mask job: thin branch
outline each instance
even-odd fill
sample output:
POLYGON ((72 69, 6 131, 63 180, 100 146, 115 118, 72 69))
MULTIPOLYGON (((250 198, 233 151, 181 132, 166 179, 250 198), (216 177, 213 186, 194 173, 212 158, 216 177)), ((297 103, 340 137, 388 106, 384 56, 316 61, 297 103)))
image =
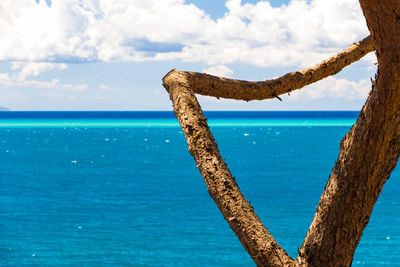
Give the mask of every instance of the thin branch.
POLYGON ((266 228, 255 213, 252 207, 242 194, 235 180, 221 156, 216 143, 209 129, 199 104, 193 92, 189 87, 189 81, 184 73, 176 71, 172 71, 164 77, 163 82, 164 86, 169 93, 174 107, 174 112, 181 126, 187 140, 189 151, 195 159, 197 166, 203 177, 211 196, 217 205, 226 220, 242 244, 254 261, 259 266, 294 266, 295 262, 279 245, 266 228))
POLYGON ((190 72, 186 72, 178 70, 172 70, 172 72, 178 72, 187 76, 187 81, 189 86, 194 93, 208 96, 249 101, 254 100, 259 100, 275 98, 280 95, 287 93, 318 81, 322 79, 340 72, 343 68, 357 61, 370 52, 374 51, 374 46, 370 35, 361 41, 353 44, 345 50, 326 60, 310 68, 286 74, 278 78, 265 81, 252 82, 218 77, 202 73, 190 72))

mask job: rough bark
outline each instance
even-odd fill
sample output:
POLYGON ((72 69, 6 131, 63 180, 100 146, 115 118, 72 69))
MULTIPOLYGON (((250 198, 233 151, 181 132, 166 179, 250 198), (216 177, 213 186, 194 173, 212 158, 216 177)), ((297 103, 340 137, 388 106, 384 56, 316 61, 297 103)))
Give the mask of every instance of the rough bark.
POLYGON ((244 197, 221 156, 216 143, 210 131, 194 93, 230 98, 247 100, 273 98, 281 94, 289 92, 338 72, 344 67, 359 59, 374 49, 370 36, 359 42, 354 44, 342 52, 311 68, 300 71, 289 73, 279 78, 262 82, 251 82, 226 79, 205 74, 173 70, 164 77, 163 84, 169 93, 174 107, 174 112, 182 128, 187 140, 189 151, 193 156, 204 179, 210 194, 226 220, 256 264, 260 266, 293 266, 295 263, 279 245, 261 222, 248 202, 244 197))
POLYGON ((180 123, 188 143, 189 150, 194 158, 212 197, 228 223, 257 265, 264 266, 350 266, 354 253, 382 187, 396 165, 400 151, 400 2, 396 0, 380 1, 360 0, 372 37, 368 38, 313 68, 287 74, 280 78, 262 82, 250 82, 226 79, 204 74, 174 70, 166 75, 163 81, 174 105, 174 111, 180 123), (338 72, 345 66, 359 59, 375 47, 378 59, 378 72, 369 96, 356 122, 341 143, 339 156, 322 196, 314 218, 295 263, 272 237, 241 193, 220 154, 216 143, 208 127, 194 93, 219 97, 246 100, 251 100, 273 98, 317 81, 338 72))
POLYGON ((202 73, 191 72, 175 71, 184 73, 191 89, 194 93, 203 95, 212 96, 219 98, 225 98, 249 101, 254 100, 260 100, 274 98, 282 94, 289 93, 294 90, 299 89, 305 86, 337 73, 345 67, 358 60, 370 52, 374 50, 371 35, 361 41, 353 44, 348 48, 326 60, 312 67, 302 70, 288 73, 278 78, 265 81, 254 82, 238 80, 223 78, 202 73))
POLYGON ((209 129, 199 104, 193 92, 189 87, 189 83, 185 73, 177 71, 172 71, 164 77, 163 83, 168 92, 173 103, 174 112, 182 128, 184 134, 187 140, 189 151, 194 158, 207 186, 209 193, 217 205, 226 220, 241 242, 243 246, 258 266, 294 266, 295 262, 279 245, 271 235, 255 213, 252 207, 242 194, 235 180, 232 176, 220 154, 216 143, 209 129))
POLYGON ((400 9, 400 0, 384 1, 360 0, 361 6, 367 21, 368 26, 374 39, 378 61, 378 72, 369 96, 355 124, 341 142, 340 153, 321 198, 317 211, 303 244, 297 261, 298 265, 307 266, 350 266, 355 251, 363 231, 369 220, 374 205, 384 184, 395 167, 399 157, 400 149, 400 9))

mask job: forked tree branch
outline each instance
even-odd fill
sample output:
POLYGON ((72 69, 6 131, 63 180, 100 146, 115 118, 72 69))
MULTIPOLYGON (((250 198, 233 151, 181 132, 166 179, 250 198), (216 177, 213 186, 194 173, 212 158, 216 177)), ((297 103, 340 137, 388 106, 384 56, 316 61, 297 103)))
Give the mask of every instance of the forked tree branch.
POLYGON ((289 92, 339 72, 342 68, 359 59, 373 49, 371 37, 367 38, 326 61, 312 68, 297 72, 286 74, 280 78, 262 82, 251 82, 220 78, 211 75, 173 70, 163 78, 163 85, 167 90, 173 103, 174 112, 181 126, 186 138, 189 150, 194 158, 207 186, 210 194, 233 231, 254 261, 259 266, 295 266, 295 261, 279 245, 260 220, 249 203, 244 197, 221 156, 216 143, 209 129, 199 104, 194 93, 212 96, 245 100, 265 99, 289 92))
POLYGON ((168 75, 178 72, 185 76, 189 86, 194 93, 209 96, 213 96, 219 98, 224 98, 249 101, 254 100, 260 100, 274 98, 279 95, 287 93, 318 81, 322 79, 340 72, 343 68, 357 61, 370 52, 374 51, 374 46, 370 35, 361 41, 353 44, 346 49, 330 58, 312 67, 299 71, 288 73, 278 78, 264 81, 253 82, 224 78, 202 73, 192 72, 186 72, 178 70, 171 71, 168 75))
POLYGON ((163 84, 169 93, 174 107, 174 112, 181 126, 186 138, 189 150, 194 158, 207 186, 209 193, 217 205, 226 220, 242 244, 254 261, 259 266, 293 266, 295 262, 278 244, 260 220, 249 203, 244 197, 221 156, 216 143, 209 129, 199 104, 189 85, 187 77, 184 73, 173 71, 166 75, 163 80, 163 84))

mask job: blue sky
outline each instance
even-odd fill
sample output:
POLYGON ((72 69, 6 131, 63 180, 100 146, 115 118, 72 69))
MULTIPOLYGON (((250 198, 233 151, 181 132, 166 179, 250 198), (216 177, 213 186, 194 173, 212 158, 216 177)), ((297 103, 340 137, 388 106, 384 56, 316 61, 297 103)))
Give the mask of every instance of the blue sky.
MULTIPOLYGON (((0 78, 0 105, 15 110, 171 110, 171 102, 161 83, 162 77, 173 68, 202 72, 246 80, 265 80, 312 65, 369 35, 357 0, 312 0, 273 1, 237 0, 218 1, 204 0, 116 0, 88 0, 46 1, 5 0, 0 3, 0 78)), ((283 102, 272 100, 246 102, 206 97, 198 97, 204 110, 360 110, 370 89, 369 77, 374 77, 376 57, 371 52, 366 58, 350 66, 337 75, 283 97, 283 102)))

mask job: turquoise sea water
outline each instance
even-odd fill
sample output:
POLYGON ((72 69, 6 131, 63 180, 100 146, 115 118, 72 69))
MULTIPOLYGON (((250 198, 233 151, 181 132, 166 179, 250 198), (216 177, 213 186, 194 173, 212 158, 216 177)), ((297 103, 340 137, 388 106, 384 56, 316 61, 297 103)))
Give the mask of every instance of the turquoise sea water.
MULTIPOLYGON (((57 127, 123 127, 134 127, 138 128, 149 127, 179 127, 179 124, 172 112, 50 112, 4 112, 0 114, 0 127, 36 127, 54 128, 57 127)), ((355 112, 205 112, 205 116, 209 119, 208 124, 213 127, 257 127, 284 126, 288 127, 293 126, 351 126, 354 122, 355 112)))
MULTIPOLYGON (((188 153, 185 139, 172 113, 163 112, 0 112, 0 266, 75 266, 79 264, 83 266, 253 266, 252 262, 212 201, 192 158, 188 153)), ((340 141, 357 117, 357 112, 206 112, 212 131, 227 162, 241 189, 265 224, 282 246, 294 257, 304 238, 332 167, 337 157, 340 141)), ((385 186, 362 238, 353 262, 353 266, 397 266, 400 254, 400 189, 399 174, 396 169, 385 186)))

